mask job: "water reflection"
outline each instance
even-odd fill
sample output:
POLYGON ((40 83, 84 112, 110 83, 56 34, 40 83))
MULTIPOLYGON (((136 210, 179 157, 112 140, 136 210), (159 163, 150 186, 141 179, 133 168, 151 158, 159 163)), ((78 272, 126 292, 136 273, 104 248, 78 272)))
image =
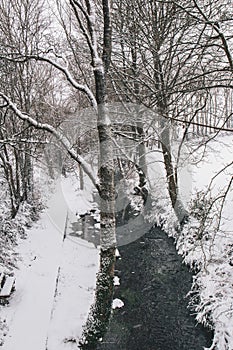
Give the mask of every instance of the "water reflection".
POLYGON ((77 218, 77 221, 71 223, 70 226, 70 233, 69 233, 71 236, 78 237, 87 241, 94 244, 97 248, 100 244, 100 219, 98 210, 93 209, 88 212, 84 214, 79 214, 77 218))
MULTIPOLYGON (((139 238, 151 228, 151 223, 145 221, 144 215, 137 211, 133 211, 135 212, 130 213, 131 218, 129 217, 122 219, 121 214, 117 213, 116 218, 116 238, 118 247, 131 243, 139 238)), ((70 236, 78 237, 87 241, 94 244, 97 248, 100 244, 100 219, 98 210, 94 209, 84 214, 80 214, 77 219, 77 221, 72 222, 70 225, 70 236)))

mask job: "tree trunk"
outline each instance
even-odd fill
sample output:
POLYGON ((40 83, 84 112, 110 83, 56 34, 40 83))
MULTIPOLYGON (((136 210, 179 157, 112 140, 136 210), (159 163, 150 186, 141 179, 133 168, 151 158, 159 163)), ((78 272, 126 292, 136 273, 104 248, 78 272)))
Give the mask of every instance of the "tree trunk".
POLYGON ((113 139, 111 123, 106 102, 106 78, 110 62, 111 52, 111 32, 110 9, 110 4, 108 0, 102 0, 104 24, 104 45, 102 55, 102 59, 96 59, 95 52, 93 52, 92 60, 94 71, 96 94, 96 98, 98 111, 97 118, 97 124, 99 143, 99 169, 98 171, 99 183, 97 187, 100 197, 100 224, 101 228, 100 237, 100 244, 101 248, 100 259, 100 269, 97 278, 97 282, 95 296, 95 301, 91 308, 85 328, 79 345, 81 349, 96 349, 98 341, 102 338, 106 331, 110 319, 113 293, 113 283, 115 260, 116 239, 115 224, 115 197, 114 174, 113 147, 113 139))
POLYGON ((97 276, 96 291, 95 299, 96 298, 95 304, 91 307, 82 337, 79 343, 79 347, 84 350, 93 350, 97 348, 97 343, 101 340, 107 329, 109 321, 111 314, 111 310, 113 295, 113 290, 114 286, 113 282, 115 261, 115 248, 111 248, 106 250, 101 250, 100 259, 100 269, 97 276))
POLYGON ((163 155, 167 181, 168 185, 168 190, 172 205, 173 208, 180 224, 183 224, 187 219, 188 213, 184 207, 182 201, 179 197, 179 191, 178 182, 177 169, 174 168, 171 151, 170 132, 170 123, 168 118, 164 118, 164 113, 161 112, 160 126, 161 128, 160 138, 162 147, 162 151, 163 155))
POLYGON ((145 137, 143 125, 143 122, 139 122, 138 120, 137 125, 137 131, 139 135, 139 144, 138 148, 139 162, 139 166, 143 171, 146 178, 147 176, 147 170, 146 155, 146 151, 145 140, 144 142, 145 137))
POLYGON ((82 167, 79 165, 78 164, 79 171, 79 175, 80 181, 79 179, 80 183, 80 190, 84 190, 84 176, 82 167))

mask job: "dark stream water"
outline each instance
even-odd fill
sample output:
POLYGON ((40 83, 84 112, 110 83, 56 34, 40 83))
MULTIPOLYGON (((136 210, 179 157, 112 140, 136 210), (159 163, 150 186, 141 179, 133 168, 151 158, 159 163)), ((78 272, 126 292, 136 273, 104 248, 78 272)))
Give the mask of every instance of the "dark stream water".
MULTIPOLYGON (((129 244, 119 247, 121 258, 117 260, 115 275, 120 278, 120 286, 116 286, 114 297, 120 299, 125 303, 123 308, 114 310, 108 330, 102 342, 98 346, 98 350, 200 350, 211 345, 212 333, 197 323, 187 308, 188 302, 186 295, 191 288, 192 276, 188 269, 182 262, 175 249, 173 240, 158 228, 152 228, 148 233, 129 244)), ((73 230, 71 234, 76 235, 94 243, 95 245, 99 245, 99 229, 93 217, 87 216, 72 224, 73 230)))

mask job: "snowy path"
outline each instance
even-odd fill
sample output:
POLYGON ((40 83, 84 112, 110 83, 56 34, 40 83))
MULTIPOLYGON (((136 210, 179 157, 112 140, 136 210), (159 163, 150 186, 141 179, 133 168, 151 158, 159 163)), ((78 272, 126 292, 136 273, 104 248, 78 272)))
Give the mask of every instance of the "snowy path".
POLYGON ((67 209, 59 191, 56 192, 48 204, 49 210, 43 213, 37 228, 30 231, 27 240, 20 242, 19 251, 23 259, 19 264, 19 269, 16 273, 16 291, 8 307, 2 309, 1 315, 6 318, 9 329, 9 332, 3 345, 2 350, 30 350, 41 350, 45 348, 45 345, 53 300, 55 284, 61 248, 67 209), (57 205, 57 203, 63 203, 63 205, 57 205))
MULTIPOLYGON (((48 349, 54 349, 58 350, 63 349, 63 343, 60 338, 61 347, 58 346, 57 335, 62 336, 66 330, 67 337, 71 334, 67 324, 67 318, 65 314, 65 310, 71 310, 71 306, 67 305, 63 308, 63 299, 68 300, 73 307, 73 311, 80 322, 84 322, 88 307, 92 300, 94 282, 98 263, 98 253, 97 249, 88 249, 91 253, 92 261, 90 260, 86 265, 82 261, 89 257, 81 245, 74 244, 68 239, 63 242, 67 210, 68 209, 61 190, 58 188, 48 204, 48 208, 43 214, 38 224, 29 231, 27 240, 20 242, 19 252, 23 259, 19 264, 19 270, 16 271, 16 290, 11 299, 9 306, 1 308, 1 317, 6 320, 9 330, 5 338, 4 344, 0 349, 5 350, 45 350, 47 341, 48 333, 51 337, 52 341, 48 341, 48 349), (77 261, 84 270, 78 274, 84 275, 87 282, 82 285, 83 281, 80 279, 79 303, 75 305, 70 294, 70 289, 66 290, 66 282, 73 279, 74 286, 77 285, 77 274, 79 267, 77 261), (60 271, 60 277, 65 274, 67 275, 60 281, 62 288, 58 287, 63 290, 59 293, 60 298, 59 302, 54 303, 54 296, 58 271, 60 271), (88 291, 82 300, 83 287, 88 291), (79 261, 73 259, 74 254, 79 256, 79 261), (77 255, 77 250, 73 249, 75 245, 81 251, 77 255), (88 276, 85 269, 92 271, 88 276), (64 293, 65 298, 63 298, 61 292, 64 293), (57 312, 56 307, 62 312, 57 312), (80 304, 83 307, 79 310, 80 304), (65 266, 60 266, 62 262, 65 266), (57 347, 52 347, 56 343, 57 347), (64 258, 68 255, 68 259, 64 258)), ((77 324, 71 324, 79 330, 78 335, 80 335, 81 325, 77 324)), ((66 343, 69 350, 70 348, 70 343, 66 343)), ((71 312, 70 323, 73 321, 71 312)))
MULTIPOLYGON (((60 267, 58 284, 52 312, 50 326, 48 332, 48 340, 46 350, 64 350, 77 349, 77 345, 73 341, 81 336, 83 326, 85 322, 89 308, 93 301, 96 274, 98 269, 99 252, 94 245, 75 237, 68 235, 71 231, 70 224, 72 222, 72 214, 69 212, 69 219, 67 227, 67 235, 63 245, 63 252, 60 267)), ((75 221, 75 216, 73 219, 75 221)))

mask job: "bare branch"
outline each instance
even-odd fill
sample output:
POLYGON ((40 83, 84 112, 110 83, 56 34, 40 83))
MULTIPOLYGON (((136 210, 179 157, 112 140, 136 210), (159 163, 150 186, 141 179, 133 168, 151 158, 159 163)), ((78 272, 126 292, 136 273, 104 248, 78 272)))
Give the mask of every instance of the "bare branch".
POLYGON ((29 123, 29 124, 37 129, 45 130, 46 131, 53 135, 62 145, 66 150, 72 159, 73 159, 78 162, 83 169, 84 171, 89 177, 95 186, 97 187, 97 180, 93 173, 92 169, 86 161, 80 155, 76 153, 69 141, 65 136, 51 125, 50 125, 46 123, 41 123, 37 121, 33 118, 26 114, 20 111, 17 107, 4 93, 0 92, 0 97, 6 102, 8 106, 15 114, 18 118, 24 121, 29 123))
POLYGON ((0 59, 4 59, 8 61, 20 63, 23 63, 31 59, 38 61, 46 62, 48 63, 60 71, 64 74, 66 78, 73 87, 79 91, 83 92, 87 96, 90 101, 93 107, 97 112, 97 103, 94 95, 87 85, 84 85, 77 82, 72 76, 70 72, 67 67, 63 66, 57 62, 47 57, 38 56, 34 55, 30 55, 26 56, 18 57, 14 58, 6 56, 0 56, 0 59))
POLYGON ((213 129, 218 131, 222 131, 233 132, 233 129, 227 128, 224 127, 224 126, 229 118, 233 115, 233 113, 232 112, 225 121, 224 120, 223 126, 218 127, 216 126, 209 125, 204 123, 195 122, 191 120, 192 121, 187 121, 183 119, 178 119, 180 118, 166 116, 165 118, 168 119, 175 121, 180 122, 184 124, 190 125, 194 125, 208 128, 213 129))
POLYGON ((219 26, 214 22, 209 20, 205 13, 202 10, 198 4, 199 3, 195 0, 193 0, 195 6, 200 14, 208 25, 210 25, 215 32, 217 32, 218 35, 222 42, 223 48, 227 57, 231 69, 233 72, 233 61, 232 57, 228 44, 227 40, 224 34, 221 30, 219 26))

